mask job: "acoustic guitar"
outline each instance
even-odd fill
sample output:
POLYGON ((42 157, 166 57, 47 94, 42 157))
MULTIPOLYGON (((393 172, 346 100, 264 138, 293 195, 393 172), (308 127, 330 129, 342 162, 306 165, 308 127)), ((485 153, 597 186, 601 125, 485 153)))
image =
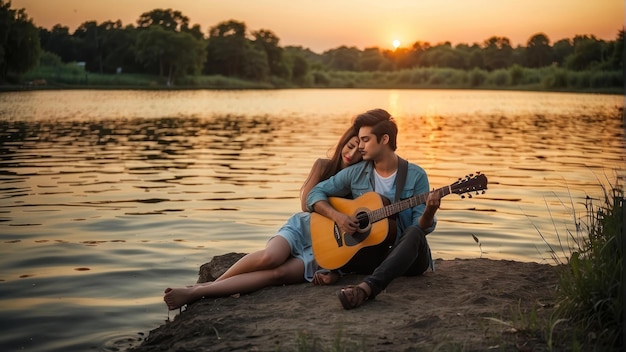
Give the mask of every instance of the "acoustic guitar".
MULTIPOLYGON (((331 270, 340 268, 349 262, 362 248, 379 245, 386 241, 388 237, 395 234, 395 221, 389 219, 394 215, 406 209, 425 203, 430 192, 423 193, 391 204, 386 198, 375 192, 368 192, 353 200, 336 197, 329 197, 329 202, 337 211, 356 217, 360 223, 356 233, 343 233, 334 221, 317 213, 312 213, 310 226, 312 241, 313 254, 318 264, 323 268, 331 270)), ((487 187, 487 177, 483 174, 478 173, 475 175, 471 174, 447 186, 434 190, 442 197, 454 193, 464 196, 465 193, 484 191, 487 187)))

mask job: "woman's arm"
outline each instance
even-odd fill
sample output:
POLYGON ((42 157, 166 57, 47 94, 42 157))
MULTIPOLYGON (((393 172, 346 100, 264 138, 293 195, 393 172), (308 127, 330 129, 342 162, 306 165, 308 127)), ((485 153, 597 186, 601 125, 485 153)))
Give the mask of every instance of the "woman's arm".
POLYGON ((330 159, 317 159, 313 165, 307 178, 301 188, 300 193, 301 207, 303 212, 308 212, 306 202, 307 196, 310 191, 316 184, 320 182, 322 171, 326 166, 330 159))

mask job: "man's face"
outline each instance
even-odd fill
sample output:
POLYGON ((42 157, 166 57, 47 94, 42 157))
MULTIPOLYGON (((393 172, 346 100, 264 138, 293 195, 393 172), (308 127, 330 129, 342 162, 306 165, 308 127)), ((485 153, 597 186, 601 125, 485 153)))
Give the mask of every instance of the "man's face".
POLYGON ((376 137, 372 132, 372 126, 364 126, 359 129, 359 150, 363 156, 363 160, 374 160, 381 154, 381 150, 388 141, 388 136, 384 134, 379 144, 376 137))

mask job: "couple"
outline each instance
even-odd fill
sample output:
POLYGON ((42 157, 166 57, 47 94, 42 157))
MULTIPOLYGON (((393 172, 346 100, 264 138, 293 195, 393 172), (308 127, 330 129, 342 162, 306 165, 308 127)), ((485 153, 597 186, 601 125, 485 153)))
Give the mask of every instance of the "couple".
MULTIPOLYGON (((244 256, 215 281, 182 288, 166 288, 164 299, 170 311, 204 297, 220 297, 240 293, 250 293, 267 286, 300 283, 306 280, 318 285, 332 284, 339 279, 339 273, 335 271, 318 270, 312 251, 310 228, 310 211, 314 211, 334 221, 343 232, 352 233, 359 227, 356 217, 336 211, 328 202, 328 196, 356 198, 369 191, 375 191, 389 199, 396 199, 395 181, 400 159, 395 153, 398 129, 395 122, 389 113, 381 109, 374 109, 357 116, 352 126, 342 136, 331 159, 318 159, 313 166, 301 190, 301 201, 304 212, 293 215, 268 242, 265 249, 244 256)), ((343 288, 336 293, 345 310, 358 307, 384 290, 394 278, 405 275, 421 275, 431 264, 430 250, 425 236, 434 230, 436 223, 435 214, 440 204, 440 195, 436 192, 430 192, 426 203, 404 210, 397 215, 397 237, 390 249, 385 251, 384 255, 368 258, 359 253, 359 260, 348 264, 350 270, 368 275, 360 284, 343 288)), ((426 173, 421 167, 409 163, 404 186, 399 194, 401 199, 428 192, 430 188, 426 173)))

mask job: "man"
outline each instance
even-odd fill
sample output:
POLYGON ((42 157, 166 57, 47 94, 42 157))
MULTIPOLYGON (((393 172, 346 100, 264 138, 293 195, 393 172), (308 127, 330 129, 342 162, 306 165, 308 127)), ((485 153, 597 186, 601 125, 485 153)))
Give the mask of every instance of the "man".
MULTIPOLYGON (((343 170, 334 176, 314 187, 307 197, 307 206, 312 210, 334 221, 343 233, 355 233, 360 223, 354 216, 342 213, 333 208, 328 201, 328 197, 348 197, 356 198, 367 192, 374 191, 393 201, 396 193, 396 177, 400 160, 395 152, 398 129, 391 115, 383 109, 375 109, 360 115, 355 119, 354 126, 359 138, 359 149, 364 161, 343 170)), ((435 214, 440 205, 440 195, 436 192, 430 192, 426 202, 400 212, 397 218, 397 237, 391 249, 386 248, 382 257, 370 256, 369 261, 375 261, 373 268, 363 270, 369 274, 359 285, 345 287, 337 292, 337 296, 345 309, 356 308, 369 299, 375 298, 394 278, 405 275, 420 275, 431 265, 432 261, 428 244, 425 236, 434 230, 436 223, 435 214)), ((400 195, 401 199, 429 192, 429 182, 425 171, 419 166, 409 163, 404 186, 400 195)), ((360 262, 366 267, 368 263, 361 258, 360 262)))

